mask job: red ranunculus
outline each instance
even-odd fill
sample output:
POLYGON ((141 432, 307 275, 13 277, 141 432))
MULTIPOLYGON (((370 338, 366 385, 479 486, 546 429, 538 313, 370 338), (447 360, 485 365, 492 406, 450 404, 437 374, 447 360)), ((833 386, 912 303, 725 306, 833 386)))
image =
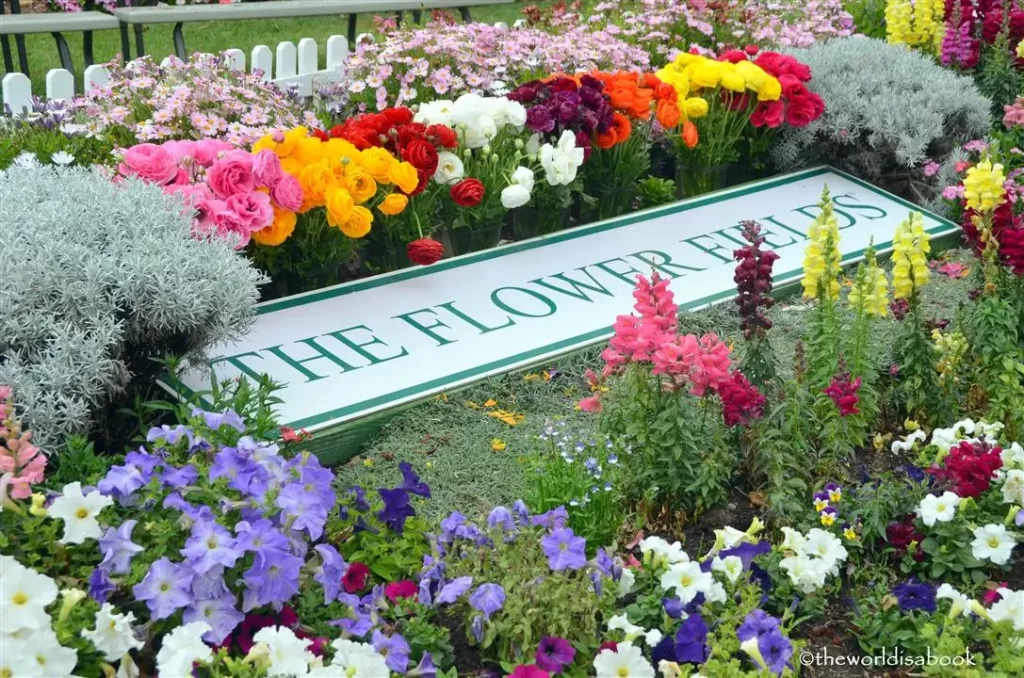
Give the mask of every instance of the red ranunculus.
POLYGON ((805 85, 795 76, 790 73, 785 73, 778 77, 782 90, 782 95, 788 99, 804 97, 808 91, 805 85))
POLYGON ((445 125, 438 124, 430 125, 426 128, 426 134, 428 138, 435 138, 439 144, 445 148, 455 148, 458 144, 458 138, 456 132, 451 128, 445 125))
POLYGON ((816 118, 814 105, 807 96, 802 98, 790 99, 786 111, 786 123, 793 127, 803 127, 811 123, 816 118))
POLYGON ((365 588, 370 572, 368 566, 360 562, 353 562, 348 567, 342 577, 342 585, 346 592, 351 593, 355 593, 365 588))
POLYGON ((323 131, 319 129, 312 130, 312 135, 316 138, 322 141, 330 140, 328 134, 323 131))
POLYGON ((738 50, 730 50, 725 52, 719 57, 719 61, 725 61, 733 63, 737 63, 748 60, 746 52, 738 50))
POLYGON ((485 188, 482 182, 474 178, 466 178, 453 185, 450 190, 450 194, 453 201, 459 206, 469 208, 474 207, 480 203, 484 196, 485 188))
POLYGON ((766 102, 760 102, 754 110, 750 118, 751 124, 755 127, 759 127, 766 126, 770 128, 778 128, 782 123, 784 118, 785 106, 781 100, 766 102))
POLYGON ((443 258, 444 252, 444 248, 441 243, 429 238, 421 238, 410 243, 407 247, 407 254, 410 260, 415 264, 424 266, 433 264, 443 258))
POLYGON ((744 47, 744 52, 751 56, 755 56, 760 50, 759 46, 755 44, 749 44, 744 47))
POLYGON ((410 108, 402 107, 395 107, 393 108, 388 108, 382 111, 382 115, 389 121, 391 125, 396 127, 407 124, 412 122, 413 118, 413 113, 410 108))
POLYGON ((408 143, 402 151, 402 159, 412 164, 417 170, 431 174, 436 171, 438 163, 438 155, 437 151, 433 145, 427 141, 418 139, 408 143))
POLYGON ((418 592, 418 588, 416 582, 409 580, 401 580, 403 581, 393 582, 386 585, 384 591, 385 595, 390 601, 394 602, 400 599, 411 598, 415 597, 418 592))

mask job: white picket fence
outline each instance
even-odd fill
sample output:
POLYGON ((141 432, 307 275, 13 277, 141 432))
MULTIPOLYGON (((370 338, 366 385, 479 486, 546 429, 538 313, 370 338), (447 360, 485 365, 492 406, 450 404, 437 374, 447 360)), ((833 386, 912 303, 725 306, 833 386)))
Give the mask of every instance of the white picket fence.
MULTIPOLYGON (((255 46, 250 54, 249 72, 262 71, 264 81, 270 81, 284 87, 295 87, 301 95, 307 96, 312 93, 314 83, 336 81, 342 76, 349 49, 345 36, 333 35, 326 42, 326 58, 323 68, 319 68, 319 48, 315 39, 303 38, 296 43, 282 41, 274 51, 264 45, 255 46)), ((86 92, 109 83, 110 73, 104 65, 91 65, 84 70, 81 89, 77 88, 74 74, 64 69, 51 69, 45 76, 45 100, 70 100, 78 93, 86 92)), ((2 79, 2 101, 16 116, 30 110, 33 94, 32 81, 23 73, 8 73, 2 79)), ((228 49, 227 54, 233 67, 239 70, 246 70, 246 55, 241 49, 228 49)), ((367 34, 362 34, 356 40, 373 39, 367 34)))

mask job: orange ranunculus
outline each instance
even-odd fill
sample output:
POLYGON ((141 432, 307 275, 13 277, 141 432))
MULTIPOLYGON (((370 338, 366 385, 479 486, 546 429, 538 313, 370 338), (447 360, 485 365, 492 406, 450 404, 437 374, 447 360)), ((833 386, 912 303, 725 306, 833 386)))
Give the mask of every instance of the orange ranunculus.
POLYGON ((634 101, 634 105, 630 112, 635 118, 647 120, 651 114, 651 106, 653 99, 653 90, 647 89, 638 89, 634 101))
POLYGON ((659 81, 659 83, 655 89, 655 95, 658 100, 667 100, 676 101, 678 98, 678 94, 674 87, 671 84, 659 81))
POLYGON ((658 91, 659 86, 663 84, 659 78, 654 73, 644 73, 642 76, 642 86, 658 91))
POLYGON ((629 110, 633 106, 634 100, 634 90, 622 87, 617 87, 611 90, 610 95, 610 103, 614 108, 622 110, 629 110))
POLYGON ((656 117, 658 122, 663 128, 668 129, 674 128, 679 124, 681 117, 680 111, 677 104, 674 100, 660 100, 657 105, 656 117))
POLYGON ((692 149, 697 146, 699 139, 698 131, 696 125, 690 121, 686 121, 683 126, 682 138, 687 148, 692 149))
POLYGON ((598 147, 602 149, 609 149, 618 143, 618 140, 615 126, 613 125, 606 131, 597 134, 595 140, 598 147))
POLYGON ((252 233, 252 238, 258 245, 273 246, 277 246, 283 243, 293 232, 295 228, 297 220, 296 213, 281 209, 274 207, 274 218, 270 225, 263 228, 252 233))
POLYGON ((629 118, 623 114, 615 111, 613 115, 612 127, 615 131, 616 139, 616 143, 620 143, 626 141, 630 136, 632 132, 631 124, 629 118))

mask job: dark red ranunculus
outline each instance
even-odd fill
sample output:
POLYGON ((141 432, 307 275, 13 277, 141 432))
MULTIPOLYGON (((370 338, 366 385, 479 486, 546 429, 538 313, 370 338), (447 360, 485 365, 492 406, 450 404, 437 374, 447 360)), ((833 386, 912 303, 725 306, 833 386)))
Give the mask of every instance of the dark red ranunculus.
POLYGON ((396 127, 407 124, 412 122, 413 118, 413 113, 411 109, 404 107, 394 107, 385 109, 381 114, 386 118, 391 125, 396 127))
POLYGON ((799 128, 806 126, 816 119, 815 111, 815 107, 808 97, 790 99, 786 109, 786 121, 790 126, 799 128))
POLYGON ((453 185, 450 190, 450 194, 453 201, 459 206, 469 208, 474 207, 480 203, 484 196, 485 192, 485 188, 483 183, 477 179, 473 178, 466 178, 453 185))
POLYGON ((346 592, 351 593, 355 593, 361 590, 366 586, 370 573, 368 566, 360 562, 353 562, 348 567, 342 577, 342 585, 346 592))
POLYGON ((759 127, 766 126, 770 128, 776 128, 780 126, 784 119, 785 106, 781 100, 778 101, 760 102, 754 110, 750 118, 751 124, 755 127, 759 127))
POLYGON ((456 132, 451 128, 445 125, 437 124, 427 126, 426 131, 427 137, 436 139, 439 144, 445 148, 455 148, 458 143, 458 138, 456 132))
POLYGON ((719 61, 725 61, 733 63, 737 63, 748 60, 748 56, 746 52, 738 50, 730 50, 725 52, 719 57, 719 61))
POLYGON ((410 260, 415 264, 424 266, 433 264, 443 258, 444 252, 444 248, 441 243, 429 238, 421 238, 410 243, 407 247, 407 254, 410 260))
POLYGON ((438 163, 438 153, 434 146, 429 142, 424 140, 417 139, 408 143, 402 150, 402 159, 410 163, 419 171, 428 173, 432 175, 436 171, 438 163))

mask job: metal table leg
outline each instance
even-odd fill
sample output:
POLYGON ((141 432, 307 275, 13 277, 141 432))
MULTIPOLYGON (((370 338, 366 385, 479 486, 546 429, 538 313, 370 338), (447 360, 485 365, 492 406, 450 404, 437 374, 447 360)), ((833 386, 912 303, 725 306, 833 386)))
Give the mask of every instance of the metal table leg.
POLYGON ((63 36, 60 32, 51 32, 56 42, 58 52, 61 62, 62 68, 70 72, 74 72, 72 57, 68 44, 63 36))
POLYGON ((470 23, 472 20, 469 7, 458 7, 459 11, 462 18, 465 23, 470 23))
POLYGON ((349 49, 354 49, 356 39, 357 21, 357 14, 348 14, 348 35, 349 49))
POLYGON ((146 53, 144 48, 143 35, 143 25, 139 24, 134 24, 134 29, 136 45, 136 53, 137 57, 143 57, 146 53))
POLYGON ((121 23, 119 27, 121 39, 121 46, 122 58, 125 63, 131 60, 131 44, 127 24, 121 23))
POLYGON ((173 29, 173 39, 176 55, 183 60, 187 60, 188 57, 183 34, 183 22, 177 22, 173 29))

